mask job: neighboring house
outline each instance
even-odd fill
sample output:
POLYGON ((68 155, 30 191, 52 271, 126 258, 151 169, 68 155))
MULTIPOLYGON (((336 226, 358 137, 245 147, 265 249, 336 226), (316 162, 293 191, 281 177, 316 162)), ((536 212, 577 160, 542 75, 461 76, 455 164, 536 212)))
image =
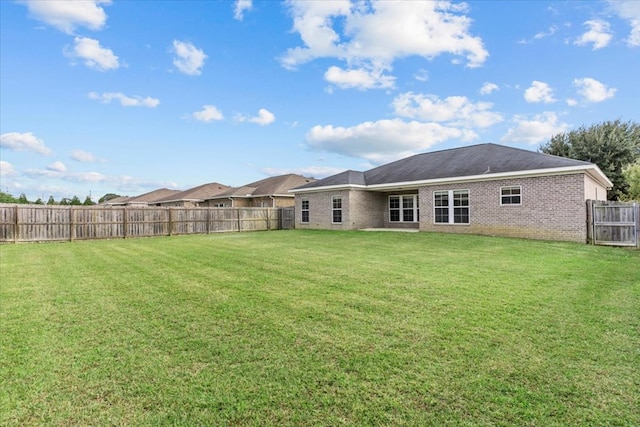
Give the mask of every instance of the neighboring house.
POLYGON ((204 184, 184 191, 173 194, 161 199, 157 200, 154 205, 166 207, 193 207, 204 206, 205 199, 217 196, 217 195, 229 190, 231 187, 215 182, 212 183, 204 184))
POLYGON ((127 202, 132 198, 128 196, 119 196, 108 200, 101 203, 101 205, 114 206, 125 206, 127 202))
POLYGON ((275 176, 248 184, 244 186, 231 188, 213 197, 208 197, 200 206, 221 207, 287 207, 294 206, 295 201, 294 194, 289 193, 289 190, 302 185, 315 182, 314 178, 308 178, 295 174, 285 174, 287 175, 275 176))
POLYGON ((297 228, 329 229, 410 228, 426 231, 465 233, 584 242, 587 234, 586 200, 606 200, 606 192, 613 184, 595 164, 494 144, 482 144, 466 147, 419 154, 363 172, 347 171, 294 189, 297 228))
POLYGON ((103 203, 104 205, 119 206, 154 206, 158 200, 180 193, 180 191, 163 188, 146 193, 138 196, 130 197, 119 197, 103 203))

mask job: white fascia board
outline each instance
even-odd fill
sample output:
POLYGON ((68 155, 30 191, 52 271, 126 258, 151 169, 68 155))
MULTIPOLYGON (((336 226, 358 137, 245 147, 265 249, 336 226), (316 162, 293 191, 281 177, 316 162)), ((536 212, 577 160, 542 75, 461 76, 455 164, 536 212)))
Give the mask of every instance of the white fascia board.
POLYGON ((294 197, 294 195, 290 194, 281 194, 275 193, 277 194, 269 194, 257 195, 253 195, 249 196, 250 198, 269 197, 294 197))
POLYGON ((288 191, 291 193, 305 193, 320 192, 332 190, 340 190, 361 189, 366 190, 370 189, 370 186, 363 185, 347 184, 336 185, 319 187, 308 188, 302 189, 292 189, 288 191))
POLYGON ((595 180, 609 189, 611 189, 614 185, 610 179, 606 176, 598 166, 594 164, 593 166, 587 169, 587 174, 591 176, 595 180))

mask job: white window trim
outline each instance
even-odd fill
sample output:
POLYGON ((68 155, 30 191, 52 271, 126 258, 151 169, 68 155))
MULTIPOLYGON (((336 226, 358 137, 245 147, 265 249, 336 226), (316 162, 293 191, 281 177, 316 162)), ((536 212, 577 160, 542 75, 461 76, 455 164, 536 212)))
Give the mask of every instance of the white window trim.
POLYGON ((433 224, 437 226, 438 225, 446 225, 463 226, 467 226, 471 224, 471 202, 470 200, 471 194, 470 190, 466 189, 455 189, 451 190, 435 190, 432 192, 433 210, 433 224), (469 222, 465 223, 455 223, 454 220, 455 215, 454 212, 454 203, 453 196, 454 192, 458 192, 461 191, 466 191, 469 199, 469 205, 465 207, 468 209, 468 214, 469 222), (448 222, 436 222, 436 214, 435 197, 436 193, 442 193, 446 191, 448 194, 448 222))
POLYGON ((419 205, 418 207, 419 198, 417 194, 399 194, 397 195, 389 195, 387 204, 388 208, 388 221, 391 223, 419 223, 419 205), (404 218, 403 212, 405 209, 403 206, 403 197, 411 197, 413 200, 413 213, 414 221, 405 221, 404 218), (400 199, 399 212, 399 221, 391 221, 391 214, 390 199, 393 197, 397 197, 400 199))
POLYGON ((521 206, 522 204, 522 186, 520 185, 509 185, 507 186, 501 186, 499 190, 500 192, 500 206, 521 206), (518 188, 520 189, 520 193, 519 195, 520 199, 520 203, 503 203, 503 197, 511 197, 509 196, 503 196, 502 191, 508 188, 518 188))
POLYGON ((331 223, 334 224, 342 224, 343 222, 343 197, 341 196, 332 196, 331 199, 331 223), (340 222, 335 222, 334 219, 334 212, 339 210, 342 213, 340 214, 341 220, 340 222), (334 200, 336 199, 340 199, 341 204, 339 205, 342 206, 338 209, 339 208, 334 208, 334 200))
POLYGON ((301 224, 308 224, 310 219, 310 203, 308 198, 302 198, 301 201, 301 215, 300 220, 301 224), (307 212, 307 221, 302 220, 304 217, 303 212, 307 212), (305 200, 307 203, 307 209, 303 208, 305 200))

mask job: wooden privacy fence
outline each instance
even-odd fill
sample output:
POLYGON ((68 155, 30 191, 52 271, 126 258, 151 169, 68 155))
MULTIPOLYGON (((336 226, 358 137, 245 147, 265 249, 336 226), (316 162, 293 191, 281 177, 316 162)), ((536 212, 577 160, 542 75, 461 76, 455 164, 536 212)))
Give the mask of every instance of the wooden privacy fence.
POLYGON ((587 203, 588 232, 587 241, 593 244, 603 245, 640 247, 640 203, 628 202, 596 201, 588 200, 587 203))
POLYGON ((60 241, 161 236, 223 232, 254 231, 293 228, 291 208, 205 208, 183 207, 128 207, 80 206, 18 205, 0 205, 0 243, 60 241))

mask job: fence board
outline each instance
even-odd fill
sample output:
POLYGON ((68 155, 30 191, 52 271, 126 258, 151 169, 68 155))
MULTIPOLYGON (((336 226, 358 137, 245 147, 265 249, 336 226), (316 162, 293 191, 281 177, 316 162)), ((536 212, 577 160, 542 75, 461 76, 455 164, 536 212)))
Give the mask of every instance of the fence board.
POLYGON ((204 234, 214 232, 227 232, 273 230, 282 228, 282 209, 274 208, 221 208, 167 207, 129 207, 77 206, 21 205, 0 204, 0 243, 23 242, 62 241, 159 236, 190 234, 204 234))

